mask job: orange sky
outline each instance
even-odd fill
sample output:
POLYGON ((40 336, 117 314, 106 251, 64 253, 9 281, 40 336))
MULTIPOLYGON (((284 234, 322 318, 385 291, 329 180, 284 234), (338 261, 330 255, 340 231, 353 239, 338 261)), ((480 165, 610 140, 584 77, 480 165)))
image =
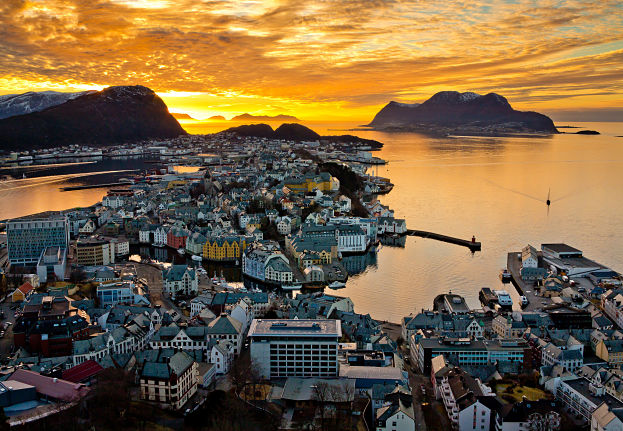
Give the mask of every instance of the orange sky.
POLYGON ((289 113, 305 120, 369 120, 389 99, 405 102, 422 101, 439 90, 496 92, 506 96, 515 108, 550 112, 585 109, 607 112, 623 106, 623 4, 620 0, 581 1, 517 0, 502 1, 302 0, 0 0, 0 95, 50 89, 65 91, 120 85, 141 84, 156 90, 174 112, 186 112, 199 119, 218 114, 228 117, 245 112, 257 114, 289 113))

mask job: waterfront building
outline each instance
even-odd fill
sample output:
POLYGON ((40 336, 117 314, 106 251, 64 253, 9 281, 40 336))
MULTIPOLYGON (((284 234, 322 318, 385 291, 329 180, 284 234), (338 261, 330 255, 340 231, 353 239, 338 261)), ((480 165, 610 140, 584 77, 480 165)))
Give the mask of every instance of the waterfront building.
POLYGON ((166 407, 178 410, 194 395, 197 389, 198 369, 197 364, 190 355, 183 351, 175 354, 166 360, 166 362, 145 362, 140 373, 140 398, 149 401, 153 401, 166 407))
POLYGON ((339 320, 319 320, 311 319, 291 320, 269 319, 254 319, 251 324, 248 335, 251 345, 251 358, 253 362, 259 369, 261 375, 266 378, 297 377, 334 377, 338 375, 338 366, 337 353, 338 341, 342 334, 339 320))
POLYGON ((378 234, 397 234, 399 235, 407 233, 406 219, 397 219, 393 217, 378 217, 378 234))
POLYGON ((207 240, 205 236, 198 232, 194 232, 189 235, 186 241, 186 250, 190 253, 194 255, 202 256, 203 254, 204 245, 206 244, 207 240))
POLYGON ((183 250, 186 246, 186 242, 188 235, 188 231, 180 227, 174 226, 167 232, 166 241, 166 245, 173 248, 178 249, 182 248, 183 250))
POLYGON ((553 266, 559 273, 563 273, 569 277, 580 277, 587 276, 591 273, 606 268, 598 263, 584 257, 582 251, 562 243, 554 244, 541 244, 543 261, 548 265, 553 266))
POLYGON ((345 224, 337 226, 338 253, 359 253, 366 251, 368 244, 367 237, 362 228, 357 225, 350 225, 345 224))
POLYGON ((13 265, 36 264, 39 260, 43 251, 48 247, 57 247, 68 249, 69 245, 69 226, 67 217, 60 215, 52 215, 48 217, 40 216, 33 216, 10 220, 6 224, 8 260, 13 265))
POLYGON ((250 238, 247 236, 213 236, 207 238, 205 243, 203 245, 202 254, 204 258, 213 261, 233 261, 241 259, 241 254, 250 242, 250 238))
POLYGON ((76 244, 76 261, 79 265, 86 266, 99 266, 108 265, 115 262, 115 249, 114 244, 107 240, 96 237, 89 237, 87 238, 79 238, 76 244))
POLYGON ((178 294, 180 294, 188 296, 197 294, 198 288, 198 275, 195 270, 185 265, 173 265, 162 271, 163 285, 163 291, 168 294, 173 298, 178 294))
POLYGON ((267 241, 261 242, 256 242, 251 245, 244 251, 242 261, 242 270, 243 274, 261 281, 271 282, 281 284, 293 282, 294 276, 289 260, 285 257, 276 243, 267 241))

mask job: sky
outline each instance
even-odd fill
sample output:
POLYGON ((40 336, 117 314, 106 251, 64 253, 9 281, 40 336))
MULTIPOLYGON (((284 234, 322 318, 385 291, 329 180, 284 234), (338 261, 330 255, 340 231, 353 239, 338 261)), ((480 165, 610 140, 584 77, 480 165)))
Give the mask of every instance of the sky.
POLYGON ((70 91, 139 84, 152 88, 163 98, 172 112, 184 112, 200 119, 215 115, 231 116, 247 112, 254 114, 290 114, 304 120, 370 120, 388 101, 422 102, 437 91, 448 90, 502 93, 516 109, 539 111, 563 119, 565 114, 582 116, 591 121, 623 115, 623 4, 622 0, 574 1, 526 0, 489 1, 383 0, 0 0, 0 95, 45 90, 70 91))

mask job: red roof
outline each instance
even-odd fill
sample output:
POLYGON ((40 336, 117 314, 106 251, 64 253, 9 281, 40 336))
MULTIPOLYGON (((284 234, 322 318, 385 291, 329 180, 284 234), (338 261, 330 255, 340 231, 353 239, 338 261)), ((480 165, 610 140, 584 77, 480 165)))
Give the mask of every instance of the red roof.
POLYGON ((88 360, 78 365, 64 371, 62 375, 63 379, 72 382, 77 383, 82 382, 100 373, 104 368, 97 363, 96 361, 92 360, 88 360))
POLYGON ((34 290, 34 287, 28 282, 23 283, 18 289, 25 295, 34 290))
POLYGON ((57 400, 61 400, 70 402, 75 401, 83 397, 89 392, 89 388, 79 383, 75 383, 60 379, 44 376, 30 370, 18 369, 11 375, 10 379, 35 386, 38 393, 57 400))

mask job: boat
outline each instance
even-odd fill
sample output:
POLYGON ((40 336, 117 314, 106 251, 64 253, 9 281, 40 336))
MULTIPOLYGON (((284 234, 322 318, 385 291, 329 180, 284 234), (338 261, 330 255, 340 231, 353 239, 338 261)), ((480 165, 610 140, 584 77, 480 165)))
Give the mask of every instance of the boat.
POLYGON ((211 280, 212 284, 217 285, 222 285, 223 287, 227 287, 227 283, 225 278, 224 278, 221 270, 221 276, 219 277, 217 277, 216 272, 215 270, 214 275, 214 276, 211 280))
POLYGON ((185 254, 185 250, 182 248, 180 248, 177 250, 178 254, 183 255, 185 254))
POLYGON ((500 278, 503 283, 509 283, 511 280, 511 273, 506 269, 504 269, 500 271, 500 278))
POLYGON ((342 288, 346 286, 346 283, 341 282, 337 281, 333 281, 335 282, 330 283, 328 287, 334 289, 338 289, 342 288))
POLYGON ((528 305, 529 303, 529 302, 526 296, 521 296, 520 298, 521 302, 521 306, 524 307, 528 305))
POLYGON ((497 297, 498 305, 503 309, 511 309, 513 304, 513 303, 512 299, 507 291, 503 290, 495 290, 494 292, 497 297))
POLYGON ((192 255, 191 258, 193 261, 200 262, 202 261, 202 257, 197 255, 192 255))

